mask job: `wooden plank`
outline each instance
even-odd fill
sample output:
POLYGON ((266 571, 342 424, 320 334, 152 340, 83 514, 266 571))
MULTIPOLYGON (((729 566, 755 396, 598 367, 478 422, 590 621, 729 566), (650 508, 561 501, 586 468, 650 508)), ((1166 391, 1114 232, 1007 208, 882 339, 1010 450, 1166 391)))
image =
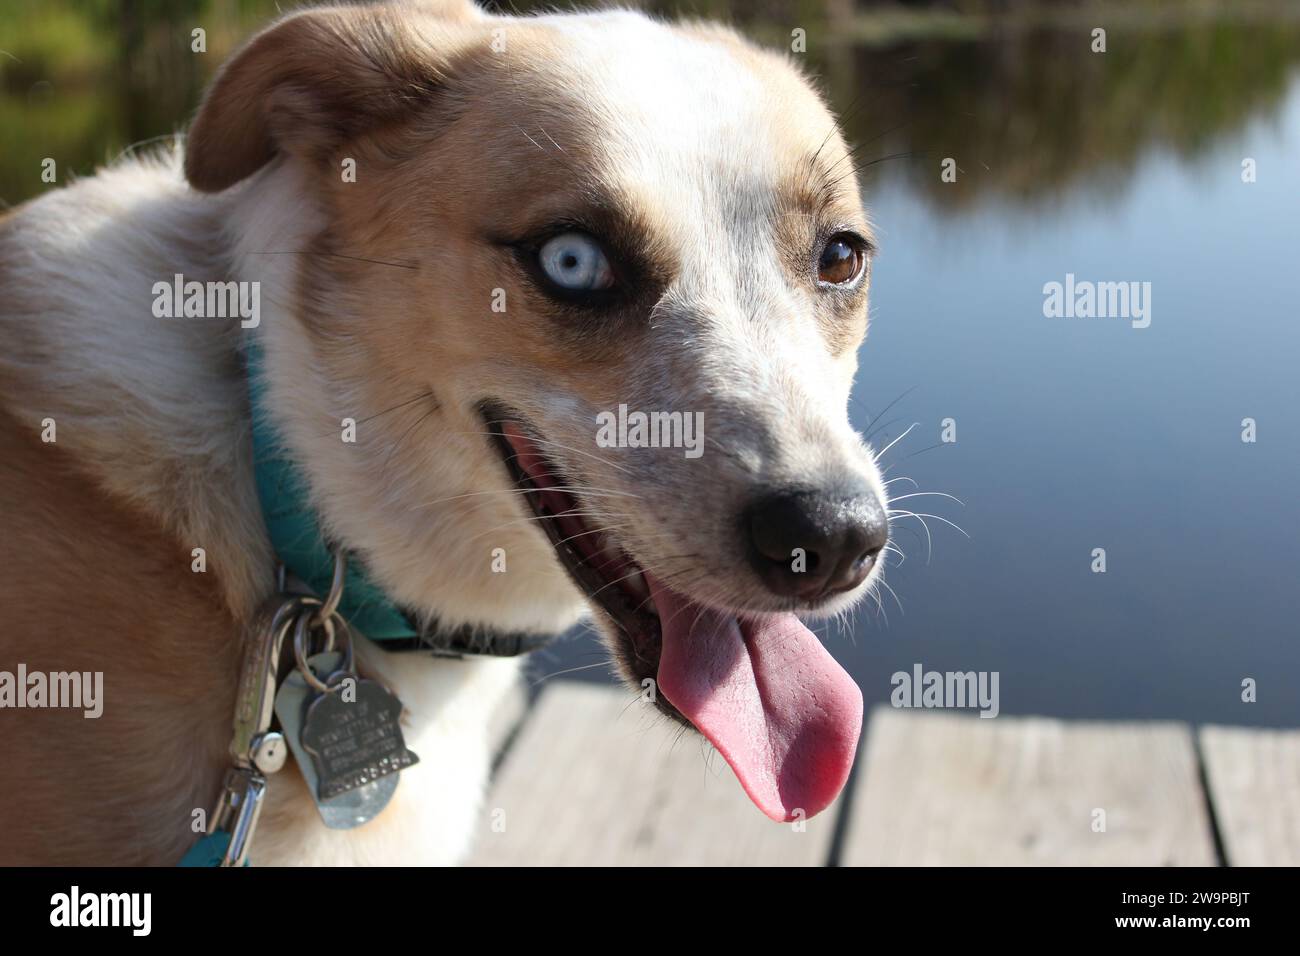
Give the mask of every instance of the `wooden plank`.
POLYGON ((1213 841, 1190 728, 1176 723, 1064 722, 1056 719, 1000 717, 994 719, 878 707, 872 712, 842 858, 847 865, 1214 865, 1213 841), (1094 810, 1104 810, 1105 832, 1094 832, 1094 810))
POLYGON ((723 760, 694 734, 681 737, 679 729, 626 689, 557 681, 546 687, 502 764, 488 798, 473 865, 822 865, 828 857, 837 805, 805 823, 802 830, 770 821, 751 805, 723 760))
POLYGON ((1200 730, 1199 739, 1210 793, 1227 861, 1232 866, 1300 866, 1300 730, 1273 730, 1208 726, 1200 730))

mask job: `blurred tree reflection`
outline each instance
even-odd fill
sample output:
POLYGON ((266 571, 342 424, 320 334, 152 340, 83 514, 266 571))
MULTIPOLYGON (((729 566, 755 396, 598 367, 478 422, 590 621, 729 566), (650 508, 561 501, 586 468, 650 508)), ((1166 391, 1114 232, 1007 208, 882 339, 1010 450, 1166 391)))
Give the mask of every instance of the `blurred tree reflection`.
MULTIPOLYGON (((1300 54, 1300 20, 1294 3, 1245 2, 1190 6, 1139 0, 1082 15, 1072 6, 1038 0, 892 4, 887 7, 856 0, 659 0, 639 4, 652 10, 731 18, 768 45, 785 46, 795 25, 807 29, 809 69, 821 75, 864 163, 903 154, 866 170, 904 175, 922 192, 951 209, 985 198, 1024 202, 1054 196, 1082 181, 1093 183, 1123 175, 1147 149, 1160 145, 1190 156, 1252 118, 1278 108, 1300 54), (1096 21, 1109 24, 1107 53, 1091 53, 1089 31, 1096 21), (938 163, 951 155, 963 171, 954 185, 940 182, 938 163)), ((240 40, 276 14, 275 0, 4 0, 0 13, 0 199, 13 204, 49 188, 39 180, 42 158, 57 159, 61 184, 69 173, 87 174, 129 146, 183 128, 211 72, 240 40), (205 30, 207 53, 191 52, 193 29, 205 30)), ((548 5, 517 0, 507 5, 521 10, 548 5)))

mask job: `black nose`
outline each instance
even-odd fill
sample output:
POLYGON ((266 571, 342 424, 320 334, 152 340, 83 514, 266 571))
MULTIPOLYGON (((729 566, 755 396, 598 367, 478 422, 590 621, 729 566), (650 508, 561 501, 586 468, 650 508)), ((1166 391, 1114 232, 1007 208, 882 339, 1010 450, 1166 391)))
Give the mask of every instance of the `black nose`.
POLYGON ((887 520, 877 497, 868 490, 848 497, 817 492, 797 491, 768 496, 749 508, 743 519, 749 540, 750 562, 768 588, 777 595, 811 601, 852 589, 864 581, 888 540, 887 520))

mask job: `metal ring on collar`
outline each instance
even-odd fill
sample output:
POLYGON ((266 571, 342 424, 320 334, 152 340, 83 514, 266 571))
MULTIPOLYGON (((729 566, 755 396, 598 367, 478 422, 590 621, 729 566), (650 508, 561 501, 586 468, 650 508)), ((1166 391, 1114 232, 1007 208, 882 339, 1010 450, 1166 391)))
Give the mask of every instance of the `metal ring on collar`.
MULTIPOLYGON (((301 613, 295 622, 293 646, 296 664, 305 681, 316 690, 325 693, 330 693, 341 688, 341 684, 330 686, 318 678, 309 665, 307 644, 310 631, 315 628, 314 620, 319 610, 313 613, 301 613)), ((345 638, 344 660, 340 669, 350 674, 355 673, 355 662, 354 645, 349 628, 341 616, 336 614, 326 619, 323 628, 326 634, 325 652, 332 650, 335 644, 335 623, 341 625, 345 638)))
POLYGON ((331 547, 330 551, 334 559, 333 573, 330 589, 315 616, 313 625, 317 627, 324 627, 330 619, 334 617, 342 598, 346 578, 347 562, 346 552, 341 548, 331 547))

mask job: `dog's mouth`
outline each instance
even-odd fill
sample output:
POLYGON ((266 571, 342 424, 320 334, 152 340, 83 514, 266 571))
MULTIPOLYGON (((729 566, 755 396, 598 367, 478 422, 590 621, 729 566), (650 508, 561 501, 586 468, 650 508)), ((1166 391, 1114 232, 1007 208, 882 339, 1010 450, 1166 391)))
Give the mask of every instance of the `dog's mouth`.
POLYGON ((492 406, 483 414, 507 468, 547 534, 563 566, 599 614, 606 618, 627 667, 643 687, 652 687, 662 710, 685 719, 710 740, 731 766, 748 796, 766 815, 781 822, 805 818, 821 811, 840 793, 852 766, 861 728, 862 698, 859 688, 800 619, 789 613, 741 614, 700 603, 661 582, 626 553, 608 530, 591 527, 583 515, 580 485, 561 473, 544 453, 545 441, 519 417, 492 406))

